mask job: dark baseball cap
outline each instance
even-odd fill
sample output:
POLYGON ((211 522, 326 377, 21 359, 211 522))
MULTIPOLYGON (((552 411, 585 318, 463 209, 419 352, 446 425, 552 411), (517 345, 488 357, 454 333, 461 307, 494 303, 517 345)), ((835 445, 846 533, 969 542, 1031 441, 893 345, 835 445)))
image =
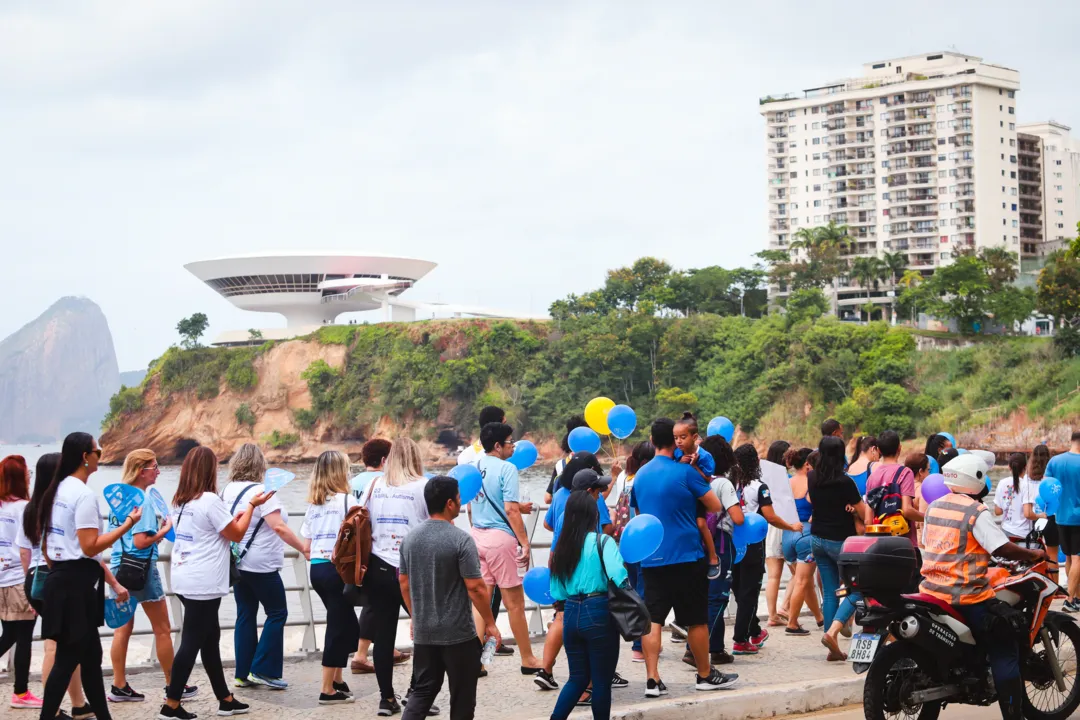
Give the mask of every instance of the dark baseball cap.
POLYGON ((581 490, 587 490, 595 488, 605 488, 611 483, 611 478, 606 476, 600 475, 594 470, 586 468, 578 471, 573 477, 572 490, 576 491, 581 490))

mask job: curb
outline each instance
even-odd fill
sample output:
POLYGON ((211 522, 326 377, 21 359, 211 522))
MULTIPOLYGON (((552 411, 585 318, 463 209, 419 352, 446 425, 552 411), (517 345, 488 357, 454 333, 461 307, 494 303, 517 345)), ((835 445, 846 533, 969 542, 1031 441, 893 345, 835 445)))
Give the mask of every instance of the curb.
POLYGON ((689 716, 706 717, 712 720, 747 720, 807 713, 829 708, 862 703, 864 681, 863 676, 839 680, 775 685, 751 688, 744 691, 718 691, 636 704, 625 708, 613 708, 611 718, 622 720, 686 720, 689 716))

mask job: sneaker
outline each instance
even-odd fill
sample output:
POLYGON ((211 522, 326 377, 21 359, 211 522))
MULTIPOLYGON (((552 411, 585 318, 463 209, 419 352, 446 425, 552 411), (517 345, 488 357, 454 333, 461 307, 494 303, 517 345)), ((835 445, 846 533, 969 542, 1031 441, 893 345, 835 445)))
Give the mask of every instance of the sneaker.
POLYGON ((198 714, 187 712, 181 705, 175 709, 171 708, 167 705, 163 704, 157 717, 161 720, 196 720, 198 714))
POLYGON ((73 720, 90 720, 97 717, 89 704, 88 703, 78 707, 73 707, 71 713, 73 720))
POLYGON ((394 698, 384 699, 380 700, 377 716, 386 717, 401 713, 401 707, 396 697, 394 698))
POLYGON ((11 698, 10 707, 22 709, 38 709, 42 707, 43 701, 39 698, 35 696, 29 691, 20 695, 13 693, 11 698))
POLYGON ((182 695, 182 700, 187 700, 195 697, 199 694, 199 690, 198 686, 185 685, 182 695))
POLYGON ((261 685, 273 690, 284 690, 288 688, 288 683, 280 678, 271 678, 253 673, 249 673, 248 677, 248 681, 256 685, 261 685))
MULTIPOLYGON (((439 707, 433 704, 429 708, 426 715, 430 717, 439 715, 441 711, 439 707)), ((410 687, 401 703, 402 707, 406 706, 414 690, 410 687)))
POLYGON ((696 667, 696 661, 689 647, 688 646, 682 658, 682 662, 693 667, 696 667))
POLYGON ((514 656, 514 649, 503 644, 499 644, 496 649, 494 654, 497 656, 514 656))
POLYGON ((673 643, 686 643, 687 631, 676 625, 671 625, 670 641, 673 643))
POLYGON ((712 665, 721 665, 734 663, 734 656, 725 651, 716 652, 710 653, 710 661, 712 665))
POLYGON ((763 628, 760 633, 756 637, 751 638, 750 642, 758 647, 762 647, 770 637, 768 631, 763 628))
POLYGON ((629 681, 624 678, 617 672, 615 672, 612 679, 611 684, 611 689, 620 689, 628 687, 629 681))
POLYGON ((248 713, 250 706, 237 700, 234 696, 232 700, 219 701, 219 708, 217 712, 218 716, 226 717, 248 713))
POLYGON ((65 711, 61 709, 59 709, 55 717, 55 720, 73 720, 72 716, 65 711))
POLYGON ((533 676, 534 683, 538 686, 540 690, 548 691, 549 690, 555 690, 559 688, 559 684, 551 674, 544 670, 541 670, 533 676))
POLYGON ((340 691, 336 691, 332 694, 320 693, 318 701, 318 705, 331 705, 349 703, 355 702, 352 696, 340 691))
POLYGON ((146 696, 137 692, 129 684, 125 684, 124 688, 120 689, 113 685, 108 693, 107 698, 110 702, 143 702, 146 696))
POLYGON ((646 697, 657 697, 668 694, 668 689, 661 680, 648 679, 645 694, 646 697))
POLYGON ((759 653, 759 647, 749 642, 737 642, 733 644, 733 655, 751 655, 759 653))
POLYGON ((705 677, 698 676, 696 679, 695 690, 700 691, 726 690, 732 688, 736 683, 739 676, 736 674, 725 674, 721 673, 715 669, 712 669, 709 675, 705 677))
POLYGON ((344 682, 333 682, 333 689, 337 692, 342 693, 350 697, 354 696, 348 685, 344 682))
POLYGON ((238 677, 234 679, 234 687, 239 688, 250 688, 255 686, 255 683, 248 679, 238 677))
POLYGON ((1080 612, 1080 604, 1075 601, 1071 599, 1067 599, 1063 605, 1063 611, 1070 613, 1075 613, 1080 612))
POLYGON ((645 657, 643 651, 632 651, 632 663, 645 663, 645 657))

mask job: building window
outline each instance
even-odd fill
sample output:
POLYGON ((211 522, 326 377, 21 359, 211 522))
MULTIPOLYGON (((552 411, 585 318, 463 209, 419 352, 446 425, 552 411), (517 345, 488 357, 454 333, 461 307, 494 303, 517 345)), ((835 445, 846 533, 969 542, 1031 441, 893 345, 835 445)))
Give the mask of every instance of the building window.
POLYGON ((1018 220, 1014 219, 1013 221, 1012 219, 1012 226, 1013 228, 1017 228, 1018 226, 1018 220))
POLYGON ((818 161, 822 158, 821 157, 819 153, 814 153, 812 156, 813 160, 818 161))
POLYGON ((816 130, 820 129, 820 122, 815 122, 811 124, 812 129, 816 130))
POLYGON ((1012 189, 1011 187, 1011 195, 1013 196, 1017 196, 1017 188, 1013 187, 1012 189))
POLYGON ((820 138, 816 137, 815 136, 812 140, 812 144, 815 145, 819 145, 820 143, 820 138))
POLYGON ((821 185, 819 184, 815 184, 817 185, 813 185, 813 191, 816 192, 820 192, 821 188, 821 185))
POLYGON ((1015 131, 1016 127, 1015 123, 1011 122, 1009 124, 1009 130, 1011 131, 1015 131))
POLYGON ((1009 106, 1008 111, 1009 114, 1015 114, 1015 109, 1013 106, 1009 106))
POLYGON ((1016 140, 1012 138, 1010 138, 1009 143, 1010 147, 1016 147, 1016 140))
POLYGON ((821 202, 820 200, 816 200, 814 201, 813 202, 813 207, 819 207, 821 206, 821 202))
POLYGON ((1017 204, 1013 203, 1011 206, 1012 211, 1017 211, 1017 204))
POLYGON ((940 162, 944 162, 946 159, 946 155, 942 154, 938 155, 938 161, 940 162))
POLYGON ((1010 98, 1014 98, 1015 96, 1015 91, 1011 90, 1009 90, 1007 96, 1010 98))
POLYGON ((1016 171, 1010 171, 1010 178, 1012 179, 1016 179, 1017 175, 1016 176, 1016 171))

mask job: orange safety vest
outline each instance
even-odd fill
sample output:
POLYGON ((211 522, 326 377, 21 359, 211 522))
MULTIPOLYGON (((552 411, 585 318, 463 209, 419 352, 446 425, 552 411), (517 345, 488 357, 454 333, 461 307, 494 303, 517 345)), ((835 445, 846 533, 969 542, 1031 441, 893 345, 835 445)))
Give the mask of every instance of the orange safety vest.
POLYGON ((987 511, 986 506, 966 495, 951 493, 931 503, 925 515, 923 537, 924 542, 921 592, 955 605, 967 605, 979 603, 994 598, 995 594, 989 583, 988 572, 990 555, 976 540, 973 530, 978 514, 987 511))

